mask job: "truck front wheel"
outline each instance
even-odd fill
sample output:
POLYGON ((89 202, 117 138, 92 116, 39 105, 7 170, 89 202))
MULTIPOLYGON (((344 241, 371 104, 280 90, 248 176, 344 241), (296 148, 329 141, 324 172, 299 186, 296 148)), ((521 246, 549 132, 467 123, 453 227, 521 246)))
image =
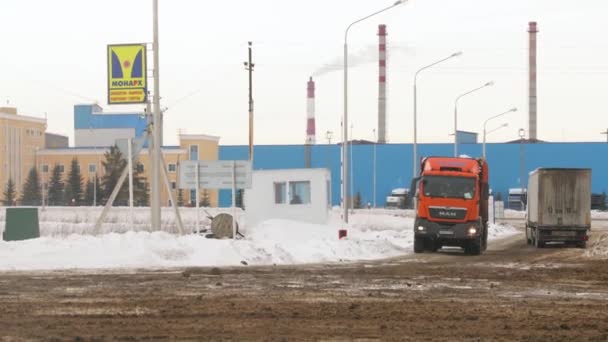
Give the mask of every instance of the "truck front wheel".
POLYGON ((477 238, 473 240, 467 241, 464 248, 465 250, 465 254, 472 255, 480 255, 482 250, 482 240, 481 236, 478 236, 477 238))
POLYGON ((424 250, 424 245, 425 239, 421 237, 415 237, 414 240, 414 252, 417 253, 422 253, 424 250))

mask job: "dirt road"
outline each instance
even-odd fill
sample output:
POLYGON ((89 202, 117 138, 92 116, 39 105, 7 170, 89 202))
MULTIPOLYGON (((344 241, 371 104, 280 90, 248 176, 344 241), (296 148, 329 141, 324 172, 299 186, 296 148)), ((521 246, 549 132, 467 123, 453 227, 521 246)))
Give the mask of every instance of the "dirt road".
MULTIPOLYGON (((455 250, 364 263, 283 267, 254 267, 163 270, 132 270, 101 272, 0 273, 0 334, 6 338, 51 339, 88 339, 205 340, 209 339, 258 340, 337 340, 364 339, 399 340, 583 340, 608 341, 608 262, 590 260, 582 257, 583 250, 575 248, 550 248, 537 250, 525 245, 523 237, 519 235, 492 243, 484 255, 472 257, 455 250)), ((608 223, 594 224, 593 239, 608 233, 608 223)))

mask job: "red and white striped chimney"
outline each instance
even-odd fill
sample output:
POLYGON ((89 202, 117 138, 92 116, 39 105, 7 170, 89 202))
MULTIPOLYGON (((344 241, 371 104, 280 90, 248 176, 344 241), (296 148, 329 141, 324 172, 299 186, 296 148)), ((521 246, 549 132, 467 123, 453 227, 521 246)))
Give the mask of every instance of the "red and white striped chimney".
POLYGON ((538 31, 536 22, 529 22, 529 79, 529 104, 528 108, 529 112, 529 139, 533 141, 537 139, 537 40, 536 35, 538 31))
POLYGON ((307 118, 306 141, 306 145, 314 144, 316 143, 315 132, 315 84, 311 76, 307 84, 307 118))
POLYGON ((382 24, 378 26, 379 46, 379 81, 378 104, 378 143, 386 143, 386 62, 387 58, 386 47, 386 25, 382 24))

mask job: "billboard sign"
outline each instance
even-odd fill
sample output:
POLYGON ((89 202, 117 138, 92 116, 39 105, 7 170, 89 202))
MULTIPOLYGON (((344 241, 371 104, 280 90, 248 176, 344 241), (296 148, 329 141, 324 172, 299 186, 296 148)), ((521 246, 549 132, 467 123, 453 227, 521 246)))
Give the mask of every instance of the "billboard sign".
POLYGON ((209 189, 233 189, 233 170, 235 175, 235 187, 238 189, 246 189, 251 188, 251 162, 247 160, 209 161, 193 161, 189 160, 180 162, 179 173, 179 187, 182 189, 196 189, 197 183, 196 177, 197 171, 196 169, 198 164, 198 184, 200 188, 209 189))
POLYGON ((121 45, 107 45, 108 81, 108 104, 130 104, 145 103, 147 99, 147 77, 146 54, 146 44, 125 44, 121 45))

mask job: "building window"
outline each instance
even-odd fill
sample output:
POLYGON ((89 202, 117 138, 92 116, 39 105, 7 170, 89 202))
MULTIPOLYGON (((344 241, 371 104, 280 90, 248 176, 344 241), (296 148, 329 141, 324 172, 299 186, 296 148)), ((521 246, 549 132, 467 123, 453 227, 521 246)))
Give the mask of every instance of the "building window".
POLYGON ((190 145, 190 154, 189 159, 192 160, 198 160, 198 145, 190 145))
POLYGON ((172 173, 175 173, 176 171, 176 164, 172 163, 168 164, 168 171, 172 173))
POLYGON ((289 196, 290 204, 310 204, 310 181, 296 181, 289 183, 289 196))
POLYGON ((96 173, 96 164, 90 164, 89 163, 88 168, 89 173, 96 173))
POLYGON ((48 173, 48 164, 43 164, 42 167, 42 172, 44 173, 48 173))
POLYGON ((285 204, 286 202, 286 183, 284 182, 277 182, 279 183, 274 183, 274 188, 275 204, 285 204))
POLYGON ((65 171, 65 166, 62 164, 60 164, 59 166, 58 164, 59 170, 60 173, 64 173, 65 171))
POLYGON ((173 181, 171 183, 171 189, 174 190, 177 188, 176 183, 177 182, 173 181))
POLYGON ((137 172, 142 173, 144 172, 144 165, 142 163, 138 163, 136 167, 137 172))

